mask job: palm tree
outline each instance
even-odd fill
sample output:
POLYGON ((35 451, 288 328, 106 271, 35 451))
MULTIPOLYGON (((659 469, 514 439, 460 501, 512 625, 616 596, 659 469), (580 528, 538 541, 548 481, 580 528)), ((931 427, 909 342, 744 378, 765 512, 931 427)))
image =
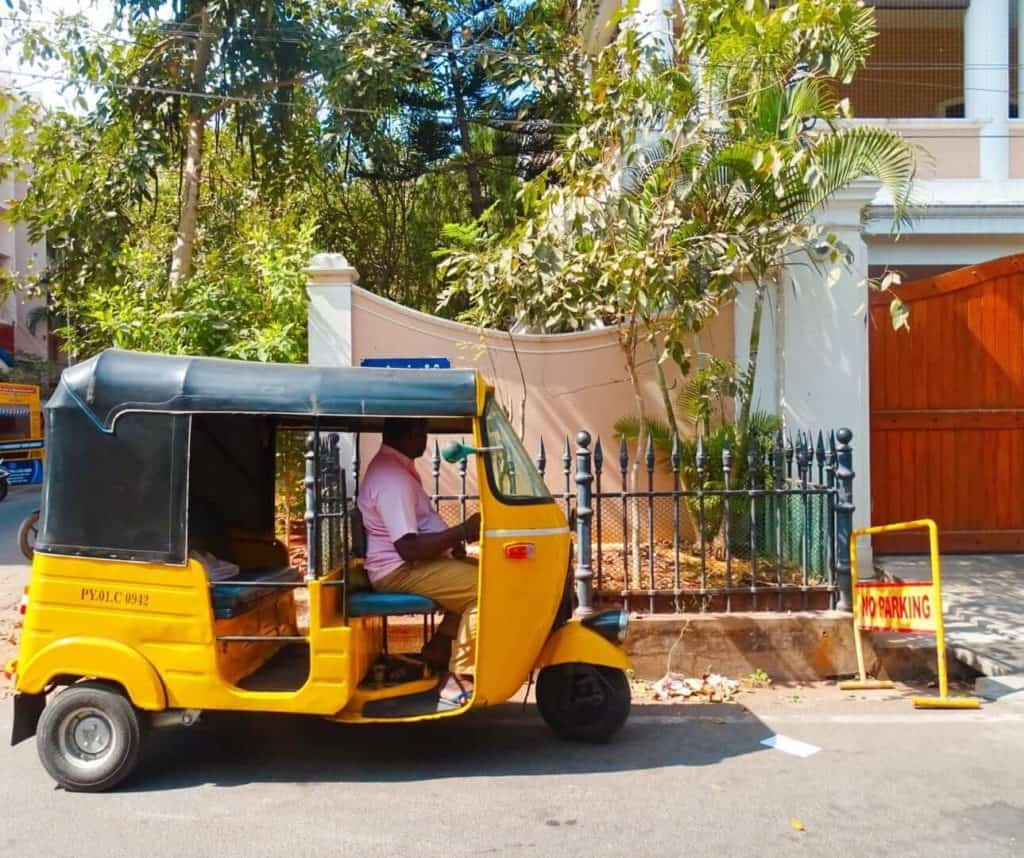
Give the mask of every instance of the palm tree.
POLYGON ((841 114, 833 95, 831 81, 821 76, 805 76, 791 84, 777 84, 754 89, 741 110, 731 109, 719 146, 712 151, 688 191, 690 203, 708 222, 731 223, 743 235, 749 249, 746 274, 754 282, 755 290, 749 342, 749 362, 745 372, 741 411, 737 423, 741 435, 748 423, 756 375, 761 322, 768 289, 794 254, 804 252, 811 265, 821 265, 809 251, 810 240, 825 241, 831 257, 841 259, 849 253, 840 243, 818 237, 811 224, 813 216, 841 191, 860 179, 876 177, 894 200, 896 228, 906 223, 916 169, 916 150, 897 133, 883 128, 842 126, 835 118, 841 114))

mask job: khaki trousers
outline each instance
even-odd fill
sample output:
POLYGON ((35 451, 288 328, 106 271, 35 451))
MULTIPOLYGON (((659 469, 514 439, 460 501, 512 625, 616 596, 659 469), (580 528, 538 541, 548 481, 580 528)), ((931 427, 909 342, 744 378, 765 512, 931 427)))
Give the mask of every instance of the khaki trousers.
POLYGON ((470 675, 474 673, 475 647, 477 628, 477 585, 478 565, 475 560, 456 558, 440 558, 436 560, 405 564, 372 584, 374 590, 382 592, 399 592, 414 593, 432 599, 447 611, 437 631, 455 640, 449 670, 456 674, 470 675))

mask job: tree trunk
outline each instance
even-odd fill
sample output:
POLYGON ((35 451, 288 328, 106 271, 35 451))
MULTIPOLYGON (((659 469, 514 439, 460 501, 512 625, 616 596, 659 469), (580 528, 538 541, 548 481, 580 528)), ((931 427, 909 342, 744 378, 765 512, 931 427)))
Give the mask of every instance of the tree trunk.
MULTIPOLYGON (((660 391, 662 395, 668 426, 675 437, 679 435, 678 426, 670 393, 667 384, 662 364, 658 361, 659 353, 656 342, 651 340, 652 355, 655 363, 657 379, 660 391)), ((683 513, 693 532, 698 533, 699 522, 695 516, 688 501, 683 501, 682 506, 683 513)), ((679 475, 681 489, 685 491, 691 489, 681 469, 679 475)), ((639 455, 643 455, 643 449, 638 447, 640 451, 639 455)), ((652 538, 652 551, 653 549, 653 536, 652 538)))
MULTIPOLYGON (((191 276, 196 231, 202 169, 203 141, 207 119, 204 105, 194 98, 189 101, 186 152, 184 171, 184 190, 178 228, 171 255, 170 283, 172 290, 191 276)), ((205 87, 205 79, 211 53, 213 33, 210 28, 209 9, 204 5, 199 12, 199 32, 192 66, 191 85, 192 92, 202 92, 205 87)))
MULTIPOLYGON (((637 323, 634 318, 628 325, 626 339, 622 344, 625 355, 626 367, 632 385, 638 421, 637 448, 629 473, 629 482, 628 491, 636 493, 640 491, 640 472, 647 445, 647 414, 637 369, 637 323)), ((630 550, 632 558, 632 568, 639 584, 641 567, 640 548, 640 506, 638 497, 633 497, 630 502, 630 550)), ((623 556, 623 589, 629 589, 629 584, 624 545, 623 556)))
POLYGON ((669 389, 667 383, 662 362, 659 360, 660 354, 656 338, 649 341, 656 370, 656 376, 666 414, 666 420, 670 430, 675 437, 679 434, 677 421, 669 389))
POLYGON ((480 172, 474 155, 462 84, 462 80, 458 67, 455 52, 449 50, 448 57, 450 67, 455 114, 460 137, 460 144, 464 159, 471 205, 471 211, 475 218, 479 218, 485 210, 480 172))
POLYGON ((760 341, 761 325, 766 288, 758 279, 755 284, 755 296, 749 340, 749 353, 743 388, 743 400, 739 417, 737 423, 738 437, 745 438, 752 408, 752 402, 755 386, 760 341))

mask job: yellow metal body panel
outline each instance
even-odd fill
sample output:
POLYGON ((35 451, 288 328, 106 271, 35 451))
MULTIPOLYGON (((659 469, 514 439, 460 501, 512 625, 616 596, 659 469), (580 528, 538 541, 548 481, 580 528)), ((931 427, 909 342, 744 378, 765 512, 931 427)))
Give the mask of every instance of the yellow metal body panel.
MULTIPOLYGON (((560 505, 554 502, 535 504, 505 504, 492 493, 487 477, 485 455, 477 455, 476 460, 482 522, 479 582, 479 605, 476 677, 472 706, 482 706, 502 702, 514 695, 526 680, 547 640, 563 593, 568 563, 570 541, 566 517, 560 505), (528 543, 534 546, 533 555, 527 559, 511 560, 505 557, 506 545, 528 543)), ((476 444, 482 444, 478 425, 475 434, 476 444)))
POLYGON ((614 644, 595 632, 581 625, 579 621, 573 620, 557 629, 549 638, 535 664, 537 670, 547 666, 566 663, 585 663, 612 667, 624 670, 632 670, 632 665, 622 648, 614 644))
MULTIPOLYGON (((35 554, 28 606, 18 658, 17 690, 35 692, 60 675, 103 677, 122 683, 144 708, 172 707, 333 714, 346 705, 352 685, 351 642, 354 629, 343 626, 336 609, 336 590, 313 581, 309 584, 311 665, 309 679, 297 692, 248 692, 233 685, 272 656, 280 644, 217 642, 216 636, 238 634, 296 634, 292 591, 276 591, 236 618, 215 620, 207 580, 201 566, 193 561, 183 567, 35 554), (162 686, 164 699, 153 705, 153 691, 136 690, 141 664, 149 664, 162 686), (89 641, 89 650, 78 642, 89 641)), ((365 665, 372 656, 363 651, 360 659, 365 665)))
POLYGON ((166 698, 163 685, 154 667, 136 650, 122 643, 105 638, 75 636, 62 638, 46 645, 17 672, 19 692, 41 693, 55 676, 62 675, 87 676, 114 681, 123 686, 133 703, 141 709, 158 710, 165 708, 166 698))

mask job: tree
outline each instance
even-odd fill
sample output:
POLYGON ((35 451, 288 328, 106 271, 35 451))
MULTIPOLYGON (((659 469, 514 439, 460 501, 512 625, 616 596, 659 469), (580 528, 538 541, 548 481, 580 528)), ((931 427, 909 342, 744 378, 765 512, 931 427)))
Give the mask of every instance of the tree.
POLYGON ((347 175, 400 181, 425 175, 440 166, 463 175, 471 216, 475 218, 507 194, 517 176, 535 174, 552 146, 552 124, 570 111, 581 82, 583 65, 574 37, 574 5, 563 0, 537 0, 515 3, 504 0, 394 0, 362 0, 353 4, 356 14, 372 15, 365 25, 351 28, 341 44, 350 74, 332 77, 328 90, 334 103, 374 106, 376 112, 354 113, 341 111, 329 119, 333 131, 344 144, 347 175))
POLYGON ((216 353, 303 354, 305 330, 293 322, 305 309, 305 292, 295 288, 307 250, 340 248, 360 271, 363 286, 425 311, 436 307, 435 255, 444 223, 472 218, 475 202, 467 176, 467 150, 479 178, 483 205, 509 212, 519 184, 551 147, 551 123, 572 97, 571 51, 560 50, 572 28, 561 3, 540 0, 503 6, 496 2, 437 4, 360 0, 349 3, 186 2, 174 5, 121 0, 100 29, 76 15, 44 23, 30 13, 13 26, 24 61, 56 60, 81 103, 77 111, 43 111, 27 97, 0 145, 0 171, 34 175, 28 196, 5 214, 4 220, 25 222, 34 238, 48 237, 50 268, 42 275, 71 347, 82 352, 114 343, 157 349, 214 349, 216 353), (252 294, 286 296, 296 304, 278 307, 291 340, 248 346, 239 338, 272 329, 269 303, 249 299, 252 294), (271 265, 272 276, 253 264, 253 231, 276 244, 264 253, 289 263, 271 265), (462 76, 463 125, 458 123, 450 82, 453 68, 462 76), (220 320, 215 327, 200 323, 202 316, 220 320), (434 41, 444 25, 447 44, 434 41))
MULTIPOLYGON (((686 374, 692 359, 683 337, 699 330, 748 278, 757 284, 756 315, 760 314, 767 285, 797 256, 818 267, 816 248, 824 242, 831 265, 848 261, 848 250, 813 221, 813 215, 840 190, 861 177, 876 176, 890 189, 901 215, 906 209, 915 169, 914 150, 895 133, 882 129, 841 127, 847 107, 830 95, 834 80, 848 80, 867 57, 873 35, 871 11, 853 0, 797 0, 783 5, 751 0, 697 0, 687 4, 676 55, 667 63, 627 25, 594 62, 577 130, 568 137, 551 171, 523 188, 519 223, 510 235, 480 227, 449 230, 454 243, 445 268, 451 286, 446 297, 469 294, 469 320, 490 325, 522 321, 540 330, 577 329, 599 320, 624 324, 626 364, 633 381, 637 346, 645 339, 663 360, 673 359, 686 374)), ((754 389, 759 324, 755 322, 745 384, 754 389)), ((675 428, 675 410, 661 377, 666 420, 675 428)), ((637 390, 638 416, 646 423, 645 408, 637 390)), ((749 419, 749 395, 744 401, 741 425, 749 419)))
MULTIPOLYGON (((694 193, 715 216, 761 225, 750 237, 744 273, 755 287, 747 366, 743 372, 738 427, 743 437, 750 417, 757 371, 762 314, 770 286, 784 276, 785 266, 797 257, 817 268, 824 247, 830 268, 826 281, 832 284, 840 272, 834 266, 852 261, 847 248, 813 224, 813 216, 839 191, 861 178, 876 177, 894 198, 897 229, 906 219, 916 168, 915 150, 894 133, 880 128, 842 126, 840 120, 850 117, 850 105, 835 98, 836 83, 848 84, 869 57, 875 35, 873 10, 856 2, 800 0, 784 3, 722 3, 717 0, 696 0, 688 4, 681 41, 682 50, 699 61, 706 89, 716 97, 715 121, 722 124, 721 145, 715 146, 694 184, 694 193)), ((907 323, 902 302, 893 297, 891 306, 894 325, 907 323)), ((894 279, 867 284, 887 288, 894 279)))

